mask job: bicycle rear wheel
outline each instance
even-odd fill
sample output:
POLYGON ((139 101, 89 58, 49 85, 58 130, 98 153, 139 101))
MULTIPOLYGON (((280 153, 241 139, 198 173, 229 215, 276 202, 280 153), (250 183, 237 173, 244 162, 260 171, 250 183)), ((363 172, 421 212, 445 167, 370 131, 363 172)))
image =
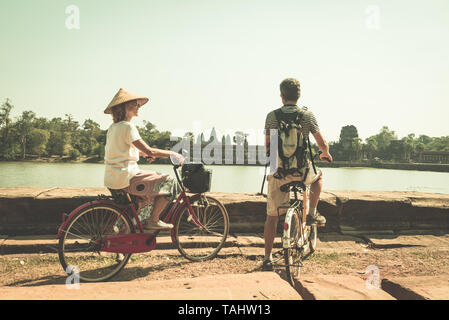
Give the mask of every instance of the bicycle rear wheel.
POLYGON ((105 204, 101 204, 88 207, 77 214, 68 222, 62 232, 62 235, 59 241, 58 253, 60 262, 65 272, 70 275, 75 270, 79 272, 80 281, 91 282, 105 281, 116 275, 126 264, 132 254, 122 254, 100 251, 101 245, 101 239, 106 236, 130 233, 134 233, 134 228, 128 216, 123 214, 118 210, 112 206, 105 204))
POLYGON ((192 261, 203 261, 215 258, 219 251, 225 243, 229 230, 229 218, 225 207, 217 200, 208 196, 195 195, 190 199, 190 203, 194 212, 195 217, 191 216, 187 205, 184 205, 176 218, 174 229, 174 235, 175 245, 181 254, 186 258, 192 261), (201 223, 202 227, 195 222, 196 218, 201 223))
POLYGON ((287 279, 292 286, 294 286, 294 279, 299 277, 302 264, 302 249, 299 242, 302 236, 302 229, 300 217, 301 211, 297 208, 290 208, 286 215, 286 222, 290 228, 284 231, 284 239, 286 236, 289 246, 284 249, 284 257, 286 268, 286 273, 287 279), (290 213, 291 217, 287 218, 290 213))

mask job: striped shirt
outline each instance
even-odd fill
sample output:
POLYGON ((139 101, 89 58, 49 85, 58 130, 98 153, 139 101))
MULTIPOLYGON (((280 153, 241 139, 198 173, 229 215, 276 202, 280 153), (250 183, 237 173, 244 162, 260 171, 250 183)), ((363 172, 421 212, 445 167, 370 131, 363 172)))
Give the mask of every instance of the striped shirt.
MULTIPOLYGON (((291 113, 298 110, 305 110, 305 111, 300 121, 300 125, 302 126, 303 130, 303 135, 305 138, 309 136, 309 132, 313 134, 319 131, 319 127, 315 118, 315 117, 311 111, 303 109, 293 105, 285 105, 281 107, 281 111, 285 113, 291 113)), ((279 129, 278 123, 275 114, 274 110, 267 114, 265 125, 265 130, 275 129, 279 129)))

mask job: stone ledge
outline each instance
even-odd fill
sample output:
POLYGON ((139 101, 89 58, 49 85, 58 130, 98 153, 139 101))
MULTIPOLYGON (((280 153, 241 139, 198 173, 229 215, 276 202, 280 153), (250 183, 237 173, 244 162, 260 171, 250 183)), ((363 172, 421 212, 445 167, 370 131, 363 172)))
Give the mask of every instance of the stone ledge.
MULTIPOLYGON (((416 233, 449 233, 449 195, 441 194, 410 192, 348 191, 323 191, 318 207, 319 212, 327 218, 326 228, 320 228, 320 232, 340 232, 353 235, 368 234, 381 234, 392 235, 416 233)), ((99 194, 110 194, 106 188, 46 188, 30 187, 16 188, 0 188, 0 234, 7 235, 25 235, 56 234, 57 230, 61 223, 63 212, 68 213, 86 201, 95 199, 99 194)), ((219 193, 209 193, 209 195, 216 198, 226 206, 231 220, 231 233, 259 233, 263 231, 266 214, 266 198, 257 194, 219 193)))
POLYGON ((400 277, 382 280, 382 288, 397 299, 408 300, 447 300, 449 297, 449 280, 447 277, 439 276, 420 276, 418 277, 400 277))

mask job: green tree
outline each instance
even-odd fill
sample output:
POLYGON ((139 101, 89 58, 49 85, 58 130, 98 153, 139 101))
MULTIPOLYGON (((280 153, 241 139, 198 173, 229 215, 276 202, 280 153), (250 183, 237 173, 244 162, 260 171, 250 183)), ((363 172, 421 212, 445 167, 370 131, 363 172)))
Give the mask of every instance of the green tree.
POLYGON ((397 137, 394 131, 390 130, 387 126, 383 126, 379 134, 376 135, 375 138, 377 141, 379 149, 383 150, 387 149, 390 144, 392 140, 397 140, 397 137))
POLYGON ((62 157, 63 156, 68 154, 71 149, 71 146, 69 142, 70 140, 70 135, 68 132, 60 131, 51 131, 50 134, 50 138, 48 143, 47 144, 47 153, 50 155, 58 155, 62 157))
POLYGON ((359 148, 359 140, 353 140, 359 138, 357 128, 353 125, 349 125, 342 127, 340 134, 339 145, 342 148, 341 153, 344 160, 351 160, 356 158, 357 151, 353 149, 355 147, 359 148), (354 141, 356 141, 355 143, 354 145, 354 141))
POLYGON ((426 135, 420 135, 417 139, 418 142, 423 144, 426 145, 430 144, 431 143, 433 139, 430 137, 426 135))
POLYGON ((370 137, 366 139, 365 140, 366 144, 365 146, 367 153, 368 159, 372 159, 375 157, 378 150, 378 146, 377 141, 374 137, 370 137))
POLYGON ((33 122, 33 127, 39 129, 43 129, 49 131, 51 130, 51 125, 49 120, 43 117, 36 117, 33 122))
POLYGON ((68 139, 65 143, 69 146, 66 146, 65 154, 67 155, 70 151, 71 147, 75 148, 79 150, 81 149, 80 142, 80 133, 78 129, 79 127, 79 122, 75 121, 72 115, 68 114, 65 114, 65 118, 63 121, 63 129, 67 134, 68 132, 68 139))
POLYGON ((154 140, 156 140, 157 134, 158 136, 158 131, 156 130, 156 126, 152 123, 148 121, 145 120, 143 121, 144 125, 143 127, 136 126, 142 139, 147 143, 152 144, 154 140))
POLYGON ((14 106, 11 104, 9 99, 5 99, 7 100, 1 105, 0 110, 0 157, 9 160, 15 159, 16 155, 18 154, 17 145, 13 136, 14 130, 10 116, 12 110, 14 106))
POLYGON ((363 148, 362 141, 360 138, 356 137, 354 137, 351 144, 352 154, 352 160, 360 160, 362 157, 362 152, 363 148))
POLYGON ((392 140, 397 140, 397 137, 394 131, 390 130, 387 126, 383 126, 378 134, 370 137, 367 139, 373 139, 376 141, 377 145, 377 154, 380 158, 385 159, 391 159, 392 155, 391 150, 389 150, 390 145, 392 140))
POLYGON ((94 151, 98 144, 97 138, 101 135, 101 130, 99 124, 94 121, 90 119, 86 119, 81 127, 84 129, 79 132, 79 151, 83 154, 88 156, 94 154, 94 151))
POLYGON ((35 113, 31 111, 24 111, 15 124, 17 135, 21 146, 22 154, 22 159, 26 158, 25 157, 26 151, 27 140, 33 127, 33 121, 35 118, 35 113))
POLYGON ((105 155, 105 145, 100 143, 99 143, 94 150, 94 154, 98 156, 97 157, 100 159, 103 159, 105 155))
POLYGON ((47 144, 50 136, 50 132, 49 131, 44 129, 32 128, 30 132, 29 137, 27 141, 28 149, 30 153, 40 156, 45 153, 47 144))
POLYGON ((449 136, 445 136, 443 137, 439 137, 433 138, 431 142, 428 144, 429 150, 430 151, 449 151, 449 136))
POLYGON ((416 151, 416 146, 417 142, 415 139, 415 134, 412 133, 405 137, 400 140, 403 142, 403 154, 402 158, 407 161, 410 161, 412 157, 416 151))
POLYGON ((13 110, 13 105, 11 104, 9 99, 5 99, 7 100, 1 105, 0 110, 0 128, 4 126, 5 129, 3 133, 3 139, 7 139, 9 132, 10 127, 11 125, 11 121, 10 116, 12 108, 13 110))
POLYGON ((68 152, 68 154, 71 160, 77 160, 81 155, 80 151, 79 151, 75 148, 72 147, 68 152))

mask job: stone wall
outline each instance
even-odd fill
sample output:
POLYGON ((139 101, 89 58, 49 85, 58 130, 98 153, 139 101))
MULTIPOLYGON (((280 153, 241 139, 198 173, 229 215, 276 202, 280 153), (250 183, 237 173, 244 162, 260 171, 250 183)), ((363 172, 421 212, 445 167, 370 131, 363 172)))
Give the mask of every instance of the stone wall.
MULTIPOLYGON (((325 216, 328 222, 321 232, 340 232, 348 234, 409 234, 432 233, 449 233, 449 195, 411 192, 343 191, 324 191, 322 195, 317 209, 325 216)), ((0 188, 0 235, 30 235, 55 234, 62 221, 62 212, 69 213, 78 206, 90 200, 95 200, 98 194, 108 194, 107 189, 101 188, 0 188)), ((262 233, 265 219, 266 201, 264 197, 253 194, 211 193, 209 194, 221 201, 226 207, 230 217, 231 224, 230 233, 262 233)))

